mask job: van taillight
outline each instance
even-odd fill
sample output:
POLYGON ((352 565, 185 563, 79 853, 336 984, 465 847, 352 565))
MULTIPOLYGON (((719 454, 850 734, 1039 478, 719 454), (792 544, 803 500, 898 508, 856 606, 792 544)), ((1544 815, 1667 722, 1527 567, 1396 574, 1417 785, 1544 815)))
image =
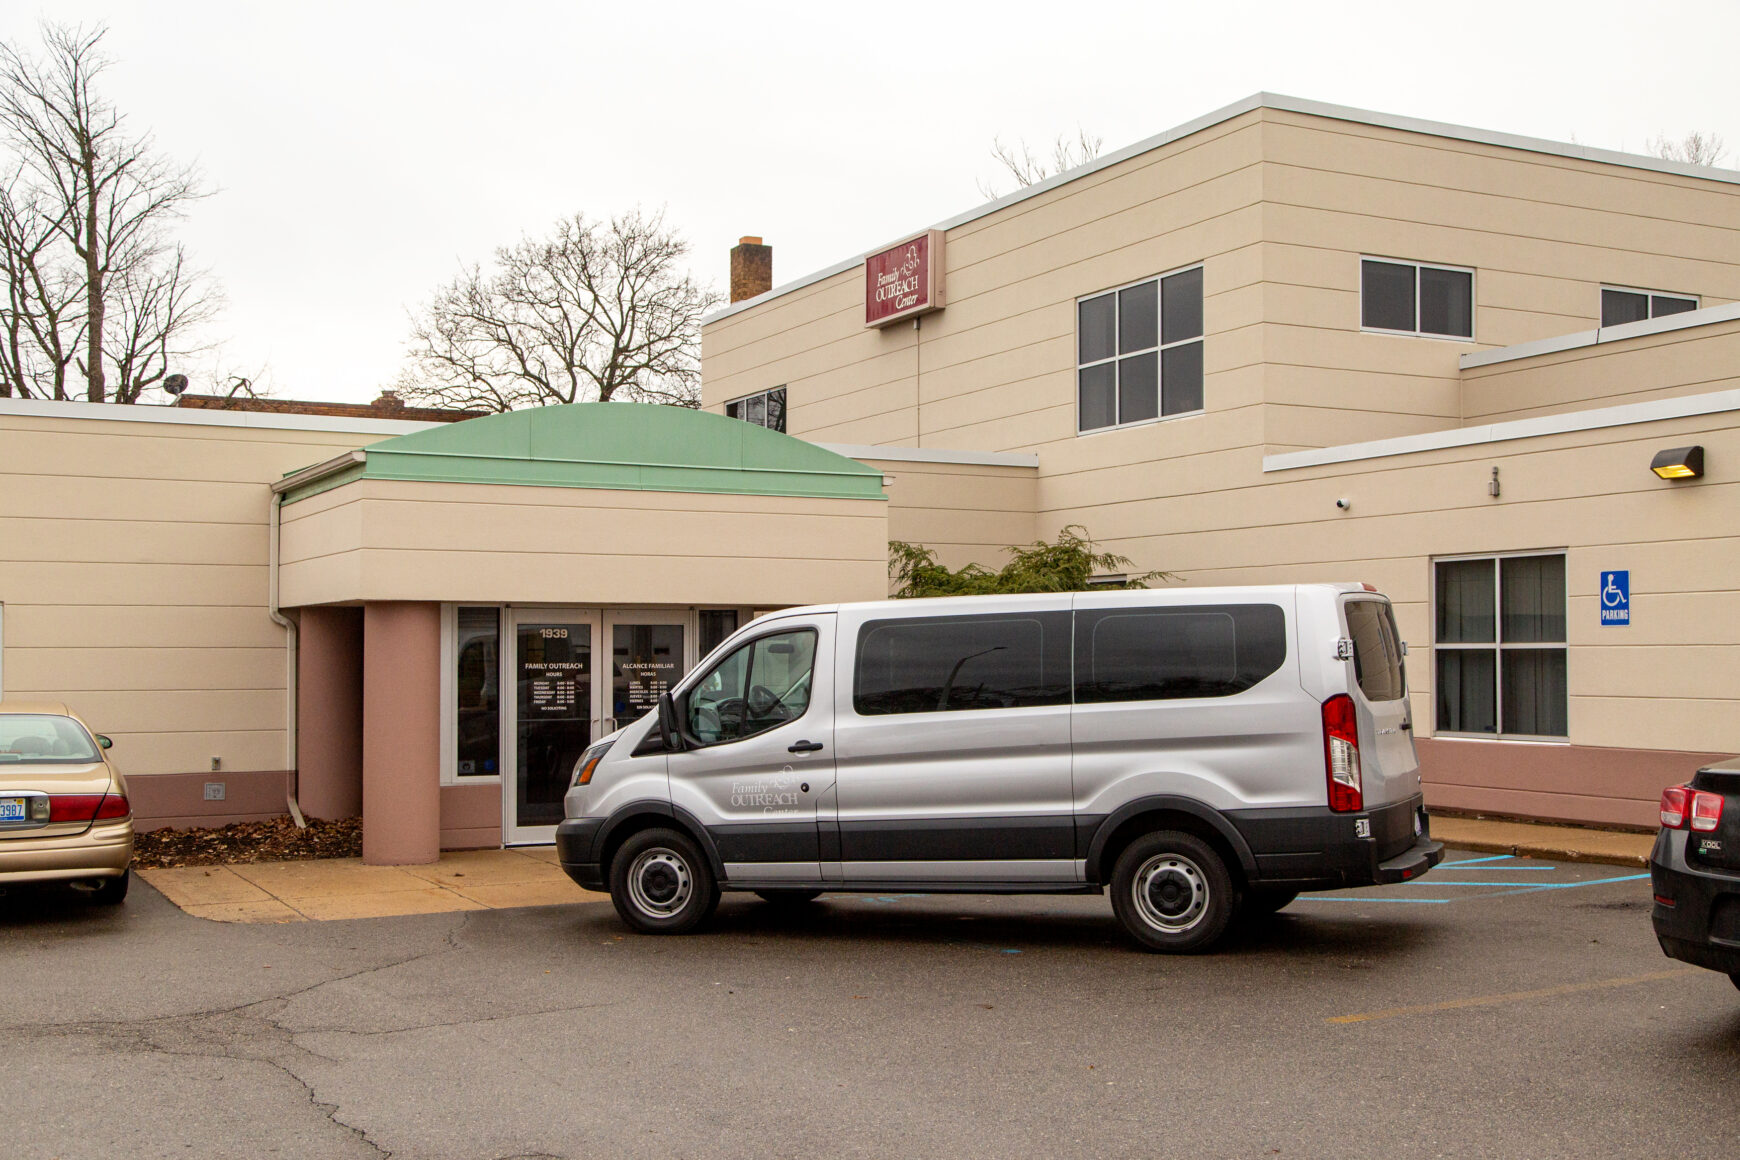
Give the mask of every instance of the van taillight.
POLYGON ((1684 827, 1691 792, 1687 786, 1670 786, 1663 790, 1660 801, 1659 813, 1661 825, 1665 828, 1679 829, 1684 827))
POLYGON ((1348 694, 1332 696, 1322 704, 1322 714, 1325 743, 1327 785, 1329 807, 1335 812, 1355 812, 1363 808, 1356 713, 1354 702, 1348 694))

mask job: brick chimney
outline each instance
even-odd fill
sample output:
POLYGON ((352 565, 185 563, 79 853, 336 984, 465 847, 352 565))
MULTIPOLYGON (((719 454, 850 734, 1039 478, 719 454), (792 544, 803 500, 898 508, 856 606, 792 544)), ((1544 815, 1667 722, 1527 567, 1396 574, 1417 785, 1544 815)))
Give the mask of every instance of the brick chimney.
POLYGON ((764 245, 761 237, 745 236, 730 252, 730 302, 735 303, 764 293, 772 288, 772 251, 770 246, 764 245))

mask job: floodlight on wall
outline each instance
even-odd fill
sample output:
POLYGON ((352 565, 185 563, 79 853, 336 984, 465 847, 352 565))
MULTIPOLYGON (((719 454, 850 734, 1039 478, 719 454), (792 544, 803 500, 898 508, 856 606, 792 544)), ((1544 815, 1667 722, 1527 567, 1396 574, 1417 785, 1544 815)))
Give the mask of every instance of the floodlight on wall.
POLYGON ((1701 444, 1659 451, 1653 458, 1650 467, 1655 475, 1663 479, 1687 479, 1701 477, 1704 473, 1704 450, 1701 444))

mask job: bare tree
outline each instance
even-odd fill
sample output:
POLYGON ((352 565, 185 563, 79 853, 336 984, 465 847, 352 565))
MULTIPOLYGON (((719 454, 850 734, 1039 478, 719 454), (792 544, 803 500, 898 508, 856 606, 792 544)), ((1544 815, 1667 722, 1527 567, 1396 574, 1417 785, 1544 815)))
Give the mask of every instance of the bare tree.
MULTIPOLYGON (((1078 126, 1075 137, 1060 133, 1054 143, 1052 155, 1048 161, 1035 158, 1025 140, 1015 147, 1006 146, 1000 137, 994 139, 990 155, 1021 188, 1036 184, 1054 175, 1087 163, 1099 155, 1103 146, 1103 138, 1078 126)), ((977 187, 987 199, 994 200, 1003 195, 994 182, 981 180, 977 187)))
POLYGON ((1711 167, 1721 164, 1726 154, 1724 141, 1719 135, 1694 131, 1676 141, 1660 136, 1648 139, 1645 146, 1650 153, 1661 158, 1695 165, 1711 167))
POLYGON ((558 222, 548 239, 527 239, 497 250, 492 268, 468 267, 413 317, 410 363, 397 385, 403 397, 447 407, 501 411, 536 405, 619 399, 697 406, 699 401, 699 333, 701 317, 722 299, 679 268, 688 243, 664 225, 662 212, 647 214, 637 209, 597 223, 580 214, 558 222))
POLYGON ((154 155, 150 135, 131 133, 123 115, 95 89, 109 62, 99 47, 105 31, 43 25, 44 56, 40 60, 10 44, 0 44, 0 140, 8 149, 0 198, 0 262, 9 278, 8 296, 0 305, 0 378, 7 393, 61 399, 73 397, 78 380, 88 401, 134 402, 163 377, 169 360, 191 353, 190 337, 217 307, 207 276, 190 268, 180 247, 169 241, 166 229, 201 192, 195 170, 154 155))

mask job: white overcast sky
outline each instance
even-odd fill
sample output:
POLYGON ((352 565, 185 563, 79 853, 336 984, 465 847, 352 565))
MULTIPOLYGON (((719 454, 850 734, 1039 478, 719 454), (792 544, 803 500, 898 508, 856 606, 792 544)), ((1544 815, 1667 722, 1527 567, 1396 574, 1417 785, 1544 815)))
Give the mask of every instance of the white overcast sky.
MULTIPOLYGON (((994 136, 1042 145, 1080 125, 1103 136, 1108 152, 1262 90, 1404 115, 1640 153, 1648 137, 1715 131, 1740 155, 1740 2, 1572 3, 1130 3, 725 3, 596 4, 573 0, 255 3, 248 0, 0 0, 0 39, 34 43, 38 19, 109 26, 107 94, 172 157, 197 161, 217 193, 195 206, 180 233, 199 261, 219 275, 229 303, 217 329, 226 365, 246 373, 264 365, 278 397, 366 400, 394 378, 403 361, 408 313, 460 267, 567 214, 660 206, 691 243, 694 273, 723 288, 729 248, 741 234, 762 234, 773 247, 778 284, 979 204, 976 182, 996 175, 987 150, 994 136)), ((197 391, 210 368, 191 367, 197 391)))

